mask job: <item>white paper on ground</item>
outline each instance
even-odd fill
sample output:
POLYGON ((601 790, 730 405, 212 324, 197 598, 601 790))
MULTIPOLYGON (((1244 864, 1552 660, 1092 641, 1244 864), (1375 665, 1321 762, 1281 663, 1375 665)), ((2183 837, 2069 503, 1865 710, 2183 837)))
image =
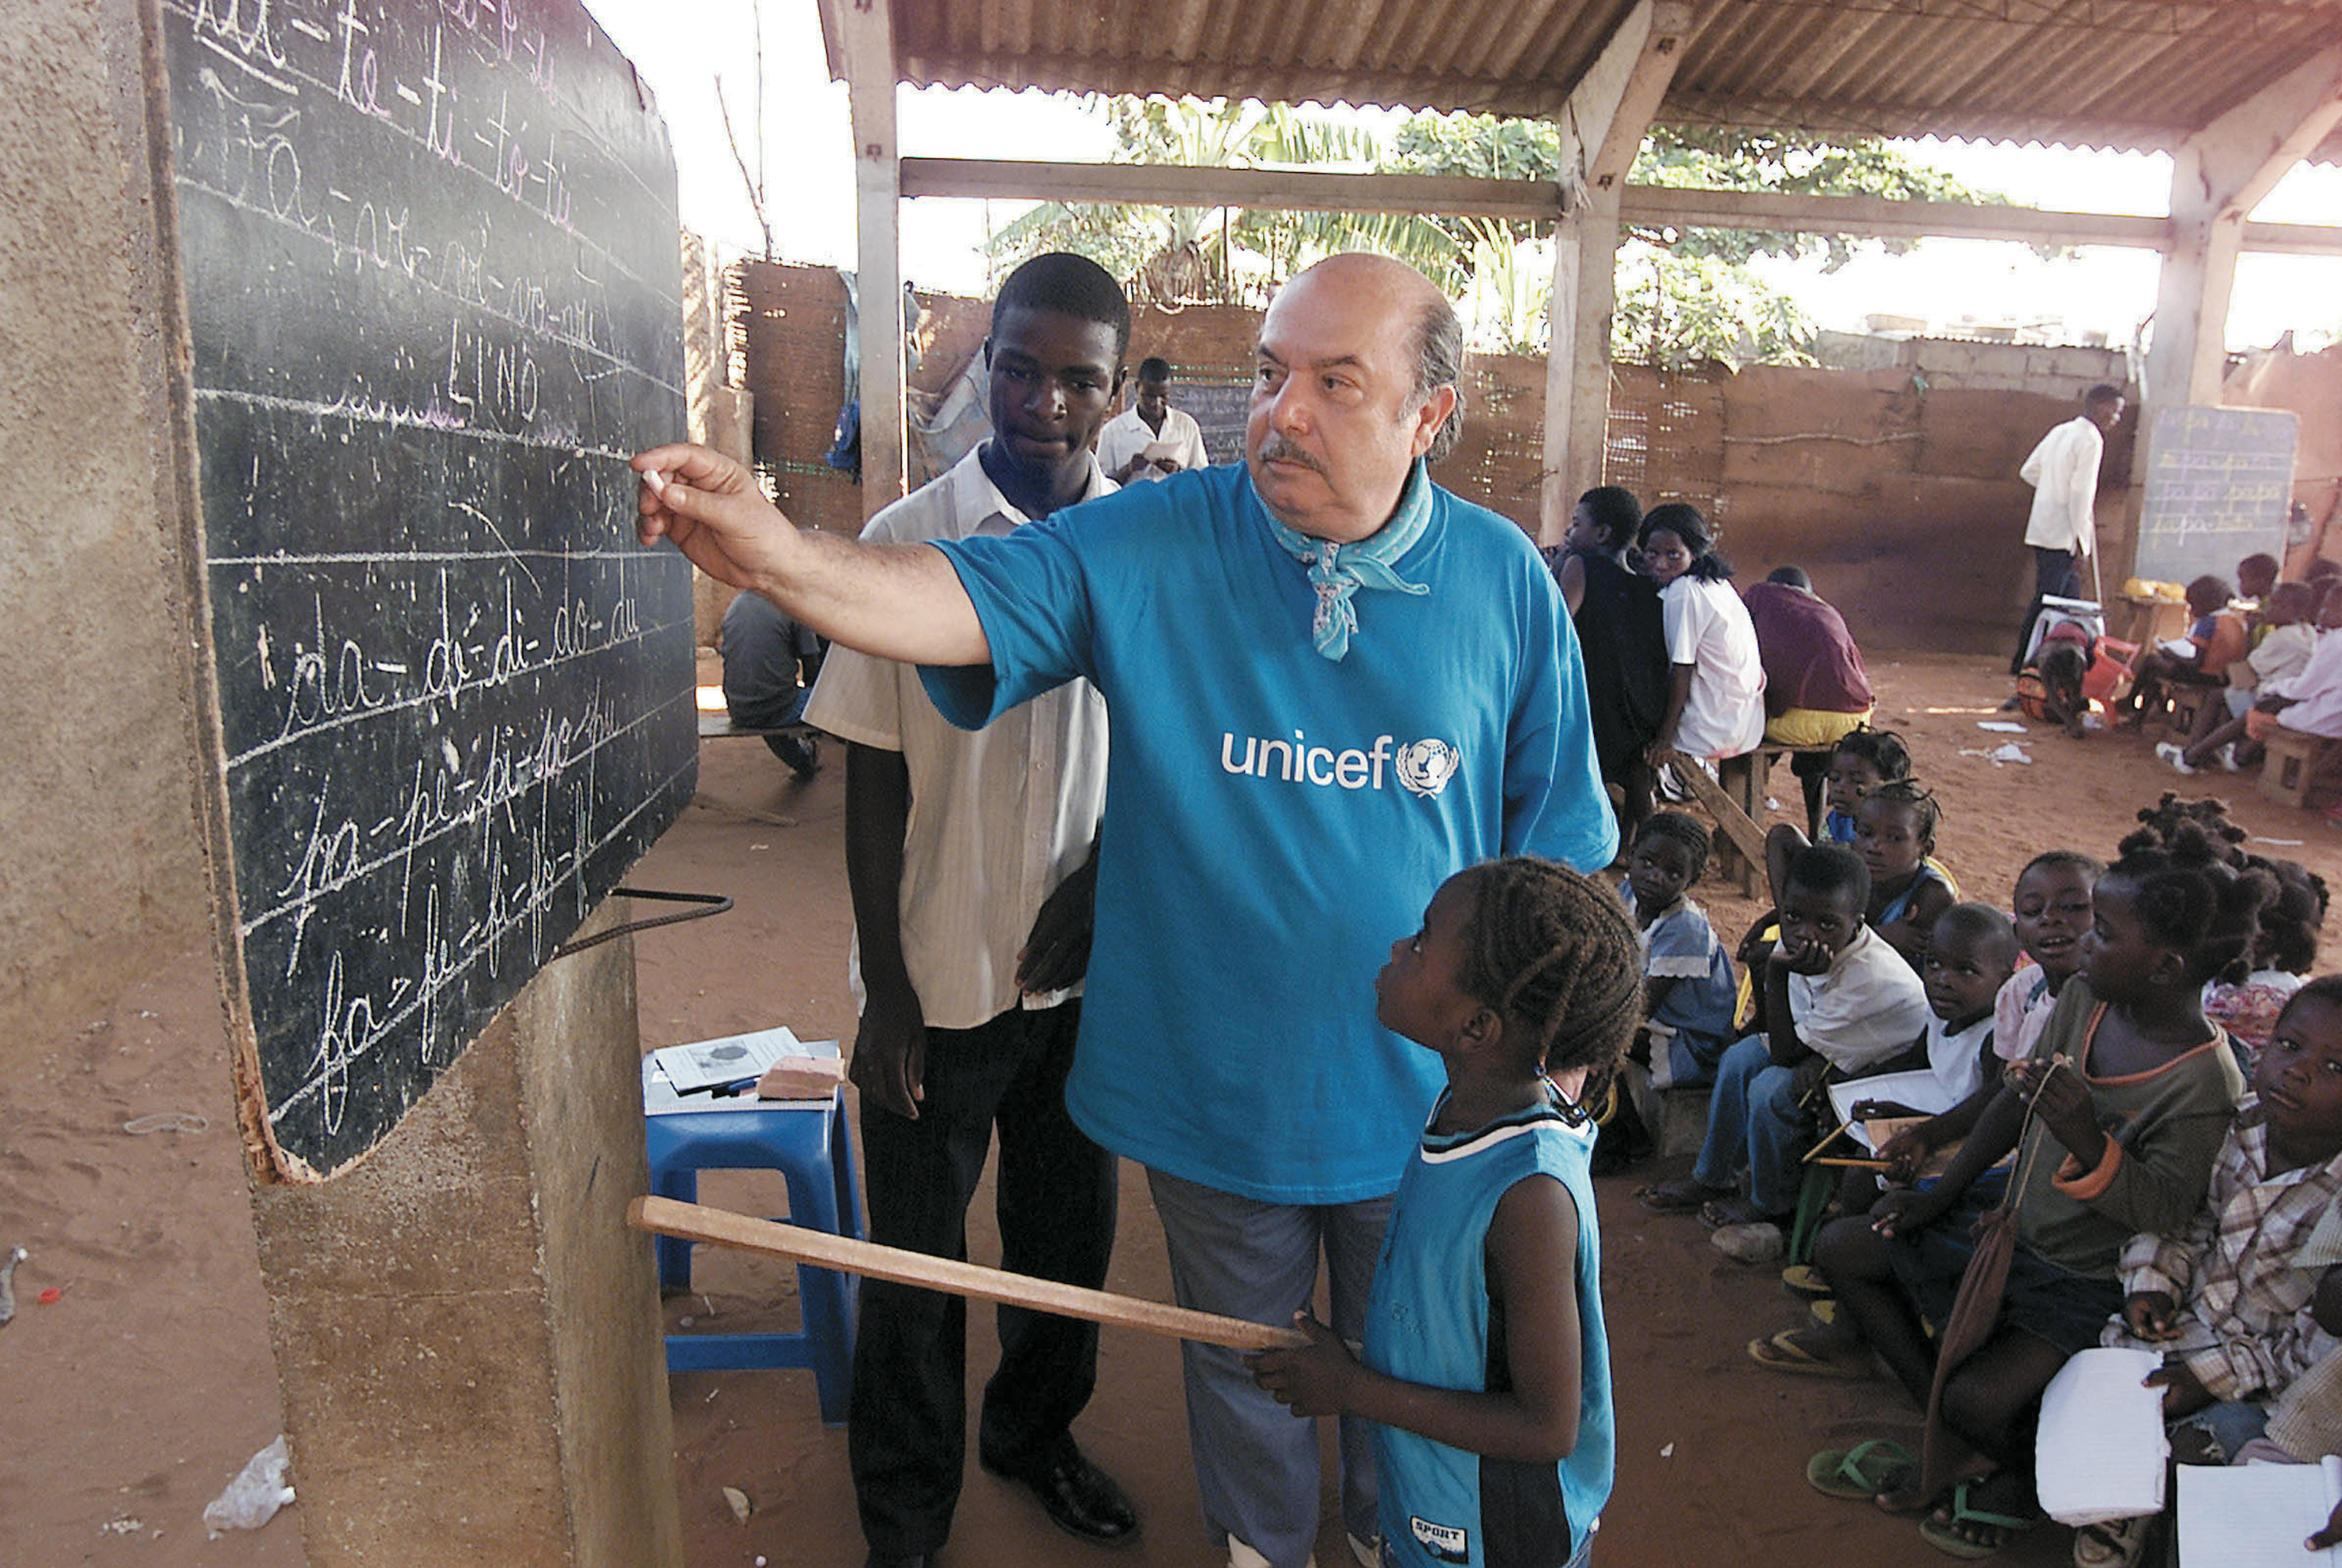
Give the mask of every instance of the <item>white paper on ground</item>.
POLYGON ((2151 1349, 2086 1349, 2071 1356, 2045 1391, 2037 1440, 2037 1484, 2042 1510, 2060 1523, 2075 1526, 2158 1513, 2163 1507, 2168 1444, 2161 1414, 2162 1389, 2144 1386, 2144 1378, 2161 1365, 2162 1354, 2151 1349))
POLYGON ((2324 1527, 2337 1499, 2342 1499, 2342 1457, 2328 1456, 2319 1464, 2182 1465, 2178 1470, 2178 1536, 2181 1568, 2342 1568, 2342 1548, 2308 1552, 2304 1542, 2324 1527))

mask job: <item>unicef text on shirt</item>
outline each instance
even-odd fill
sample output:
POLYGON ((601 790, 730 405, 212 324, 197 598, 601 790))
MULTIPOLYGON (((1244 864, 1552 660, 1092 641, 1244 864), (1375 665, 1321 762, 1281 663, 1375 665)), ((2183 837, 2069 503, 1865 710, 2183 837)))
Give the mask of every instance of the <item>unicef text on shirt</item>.
POLYGON ((1283 782, 1349 789, 1384 789, 1385 762, 1402 787, 1422 798, 1436 797, 1457 769, 1461 753, 1451 742, 1429 737, 1395 747, 1393 735, 1381 734, 1367 751, 1308 745, 1304 731, 1296 730, 1291 740, 1247 736, 1240 761, 1235 750, 1236 735, 1224 732, 1220 763, 1226 773, 1283 782))

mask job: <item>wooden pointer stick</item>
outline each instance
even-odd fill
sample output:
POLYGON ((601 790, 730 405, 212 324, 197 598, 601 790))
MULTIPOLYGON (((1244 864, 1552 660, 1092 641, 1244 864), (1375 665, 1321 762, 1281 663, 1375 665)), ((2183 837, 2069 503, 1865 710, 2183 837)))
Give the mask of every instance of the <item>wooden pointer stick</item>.
POLYGON ((636 1197, 626 1213, 633 1228, 664 1235, 776 1255, 839 1271, 1242 1351, 1306 1347, 1308 1339, 1299 1332, 924 1254, 658 1196, 636 1197))

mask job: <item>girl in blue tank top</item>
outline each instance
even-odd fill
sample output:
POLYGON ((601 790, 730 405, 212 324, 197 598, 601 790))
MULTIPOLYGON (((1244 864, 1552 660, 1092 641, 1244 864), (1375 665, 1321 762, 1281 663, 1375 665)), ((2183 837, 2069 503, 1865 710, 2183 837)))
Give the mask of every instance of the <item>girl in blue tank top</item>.
POLYGON ((1355 1414, 1376 1423, 1382 1563, 1391 1568, 1557 1568, 1586 1563, 1613 1478, 1615 1443, 1609 1369, 1598 1284, 1599 1243, 1588 1165, 1595 1133, 1581 1103, 1611 1073, 1640 1019, 1641 967, 1635 927, 1609 889, 1554 863, 1517 857, 1485 864, 1452 876, 1436 894, 1417 932, 1397 941, 1376 984, 1378 1020, 1441 1057, 1448 1081, 1399 1186, 1373 1285, 1363 1348, 1357 1357, 1306 1313, 1295 1320, 1311 1343, 1249 1358, 1256 1380, 1298 1416, 1355 1414))

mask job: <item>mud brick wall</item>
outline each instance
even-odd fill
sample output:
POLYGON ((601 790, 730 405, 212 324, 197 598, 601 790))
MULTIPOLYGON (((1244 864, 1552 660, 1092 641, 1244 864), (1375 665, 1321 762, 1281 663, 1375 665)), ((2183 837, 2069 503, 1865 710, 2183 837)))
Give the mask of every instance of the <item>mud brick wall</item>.
MULTIPOLYGON (((1786 563, 1805 566, 1868 647, 1995 653, 2010 638, 2029 591, 2032 564, 2021 544, 2030 495, 2015 471, 2042 434, 2074 412, 2078 391, 2096 380, 2122 380, 2118 353, 1964 342, 1917 341, 1877 346, 1860 369, 1715 368, 1694 375, 1615 366, 1605 474, 1645 499, 1692 501, 1720 524, 1724 550, 1746 583, 1786 563)), ((859 497, 846 477, 819 466, 842 396, 843 285, 831 270, 756 263, 733 269, 731 325, 740 383, 754 392, 756 449, 793 518, 841 532, 859 527, 859 497)), ((1536 531, 1546 362, 1535 355, 1472 355, 1466 361, 1464 438, 1436 473, 1442 484, 1536 531)), ((1160 354, 1190 383, 1231 385, 1249 378, 1257 315, 1239 306, 1194 306, 1174 312, 1143 308, 1135 318, 1130 360, 1160 354)), ((986 301, 923 295, 912 387, 915 411, 929 409, 979 349, 989 315, 986 301)), ((2101 486, 2101 519, 2117 520, 2129 461, 2127 425, 2111 444, 2101 486)))

